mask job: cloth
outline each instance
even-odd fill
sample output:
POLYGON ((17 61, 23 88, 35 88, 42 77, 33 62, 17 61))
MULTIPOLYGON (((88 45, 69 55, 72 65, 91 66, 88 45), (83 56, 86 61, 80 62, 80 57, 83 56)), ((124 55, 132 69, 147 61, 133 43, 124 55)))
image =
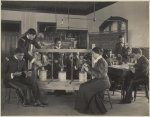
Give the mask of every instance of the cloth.
MULTIPOLYGON (((96 114, 98 113, 94 111, 94 112, 90 109, 92 105, 95 105, 92 103, 96 103, 97 102, 93 100, 92 102, 90 101, 94 95, 98 92, 103 92, 106 88, 110 88, 110 86, 109 77, 107 76, 108 68, 107 62, 102 58, 98 60, 93 69, 92 67, 88 72, 90 74, 95 76, 97 78, 88 81, 85 83, 81 84, 76 98, 75 105, 75 110, 76 108, 79 112, 84 113, 91 113, 92 111, 92 114, 96 114)), ((101 100, 99 104, 101 104, 98 106, 103 107, 104 107, 101 100)), ((101 108, 101 110, 99 112, 104 109, 105 108, 101 108)), ((96 97, 95 97, 96 99, 98 98, 96 97)), ((98 108, 96 107, 95 107, 96 109, 98 108)), ((102 99, 98 99, 100 100, 102 99)))
POLYGON ((104 93, 102 92, 99 93, 103 94, 101 97, 97 92, 97 94, 93 96, 89 103, 89 109, 88 113, 90 114, 94 114, 93 113, 97 115, 98 114, 103 114, 107 112, 107 108, 106 110, 105 106, 103 102, 103 99, 104 93))

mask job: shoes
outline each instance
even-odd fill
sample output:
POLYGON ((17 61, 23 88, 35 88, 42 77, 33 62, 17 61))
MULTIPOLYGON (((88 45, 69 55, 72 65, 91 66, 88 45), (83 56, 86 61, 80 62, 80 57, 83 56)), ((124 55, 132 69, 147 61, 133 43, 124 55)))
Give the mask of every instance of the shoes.
POLYGON ((48 105, 47 103, 42 102, 38 100, 34 103, 33 102, 33 106, 35 106, 44 107, 48 105))
POLYGON ((123 99, 125 100, 121 100, 120 104, 126 104, 131 103, 131 100, 127 100, 123 99))
POLYGON ((49 103, 41 102, 41 104, 47 106, 48 104, 49 103))
POLYGON ((25 107, 30 107, 33 106, 27 103, 23 103, 21 104, 25 107))

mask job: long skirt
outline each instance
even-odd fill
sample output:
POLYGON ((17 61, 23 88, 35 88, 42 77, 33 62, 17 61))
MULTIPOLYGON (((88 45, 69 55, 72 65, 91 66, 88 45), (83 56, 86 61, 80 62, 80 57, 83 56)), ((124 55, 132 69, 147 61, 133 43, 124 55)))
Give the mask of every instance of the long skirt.
POLYGON ((100 93, 104 94, 105 89, 110 88, 110 84, 109 80, 105 79, 107 80, 101 79, 93 79, 89 81, 80 85, 80 86, 75 102, 75 109, 82 113, 86 113, 95 114, 105 113, 106 111, 105 107, 103 103, 103 99, 99 97, 98 98, 95 94, 99 92, 102 92, 100 93), (97 105, 96 103, 98 103, 99 108, 100 106, 100 109, 97 109, 97 106, 93 106, 96 105, 97 105), (94 98, 92 97, 95 96, 94 98), (95 110, 97 111, 92 111, 95 110))

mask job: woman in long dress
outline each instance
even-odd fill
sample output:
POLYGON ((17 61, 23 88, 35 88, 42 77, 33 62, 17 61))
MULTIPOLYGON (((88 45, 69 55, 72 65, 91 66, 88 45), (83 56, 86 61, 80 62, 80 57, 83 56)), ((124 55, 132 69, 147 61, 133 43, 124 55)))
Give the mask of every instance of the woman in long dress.
POLYGON ((95 77, 95 78, 88 81, 88 82, 81 84, 76 98, 75 105, 75 109, 82 113, 99 114, 103 114, 107 111, 103 103, 103 98, 102 98, 104 94, 105 89, 110 88, 110 83, 109 78, 107 74, 108 70, 108 65, 104 58, 102 57, 103 51, 103 49, 100 49, 96 47, 92 49, 92 56, 95 60, 94 61, 94 66, 95 67, 91 68, 86 64, 84 64, 84 68, 87 73, 93 75, 91 76, 95 77), (101 96, 102 93, 102 97, 98 97, 94 94, 97 94, 99 91, 101 96))

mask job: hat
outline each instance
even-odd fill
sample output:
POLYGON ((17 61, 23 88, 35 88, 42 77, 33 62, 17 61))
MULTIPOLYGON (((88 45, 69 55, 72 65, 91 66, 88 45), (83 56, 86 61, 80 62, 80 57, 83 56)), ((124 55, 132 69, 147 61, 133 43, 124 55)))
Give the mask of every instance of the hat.
POLYGON ((14 54, 20 53, 24 53, 24 51, 22 49, 16 48, 14 52, 16 53, 14 54))

